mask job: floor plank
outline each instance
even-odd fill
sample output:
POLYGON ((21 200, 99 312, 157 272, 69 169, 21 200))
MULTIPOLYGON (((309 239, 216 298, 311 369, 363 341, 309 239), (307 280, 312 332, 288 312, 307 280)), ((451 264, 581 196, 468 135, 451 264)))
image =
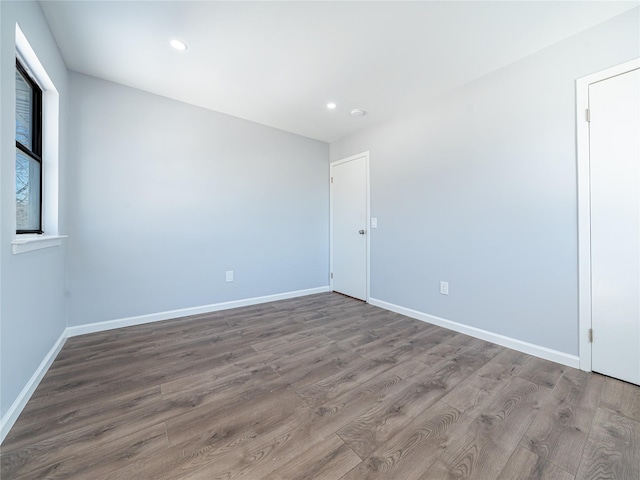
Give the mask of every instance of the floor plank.
POLYGON ((451 440, 450 431, 456 426, 468 424, 468 419, 459 411, 442 402, 438 402, 416 418, 409 427, 399 432, 387 442, 376 450, 360 464, 344 476, 343 480, 396 479, 408 480, 422 478, 424 472, 448 447, 451 440))
POLYGON ((608 377, 606 377, 606 385, 604 389, 601 401, 601 406, 619 413, 637 422, 640 422, 640 387, 626 382, 608 377))
POLYGON ((362 460, 336 435, 331 435, 303 453, 295 457, 268 475, 260 478, 264 480, 299 480, 323 478, 339 478, 349 471, 362 460))
POLYGON ((529 357, 520 373, 518 375, 524 379, 544 387, 551 388, 553 389, 567 367, 542 359, 534 357, 529 357))
POLYGON ((449 393, 442 400, 464 412, 471 412, 487 406, 499 392, 505 388, 516 376, 521 370, 529 356, 509 349, 504 349, 467 379, 461 382, 449 393))
POLYGON ((484 478, 496 478, 505 466, 520 440, 537 414, 542 399, 549 394, 551 390, 517 377, 497 395, 487 407, 465 412, 465 415, 474 419, 468 427, 455 433, 455 440, 426 473, 424 478, 463 478, 467 479, 484 478))
POLYGON ((603 377, 574 370, 569 370, 563 375, 550 396, 543 402, 540 413, 530 427, 521 442, 521 446, 527 448, 540 457, 549 461, 575 475, 591 428, 591 424, 602 393, 605 381, 603 377))
POLYGON ((576 478, 585 480, 598 479, 640 479, 640 424, 616 412, 602 408, 598 408, 595 415, 592 428, 576 478))
MULTIPOLYGON (((164 424, 159 424, 151 428, 136 432, 117 440, 86 451, 25 475, 16 477, 20 480, 63 479, 76 479, 99 478, 120 467, 132 461, 138 461, 142 458, 149 458, 155 455, 157 451, 162 450, 167 447, 166 429, 164 424)), ((12 478, 10 475, 5 478, 12 478)))
POLYGON ((333 399, 350 390, 355 386, 391 369, 396 363, 394 360, 361 358, 346 370, 330 376, 320 381, 301 389, 295 391, 309 406, 317 406, 322 404, 329 400, 333 399))
POLYGON ((407 388, 385 401, 377 404, 371 409, 338 431, 341 438, 362 458, 369 456, 374 450, 385 443, 399 431, 410 425, 415 417, 428 408, 452 389, 463 379, 471 374, 482 364, 487 362, 494 355, 495 346, 487 344, 487 348, 480 350, 476 348, 471 348, 454 359, 437 363, 434 369, 427 369, 409 380, 407 388))
POLYGON ((251 417, 247 418, 247 408, 240 406, 234 411, 227 411, 219 416, 210 416, 211 418, 194 426, 192 422, 183 422, 179 416, 167 424, 167 430, 169 434, 170 446, 152 459, 139 460, 111 473, 106 478, 123 480, 137 478, 187 478, 195 472, 208 468, 230 453, 249 448, 257 442, 277 434, 293 420, 303 417, 309 413, 307 407, 300 407, 301 399, 295 404, 274 394, 273 397, 262 399, 260 403, 252 405, 251 417))
POLYGON ((551 463, 541 458, 532 452, 524 448, 518 447, 510 458, 505 467, 499 475, 498 480, 512 480, 516 479, 523 480, 573 480, 574 476, 551 463))

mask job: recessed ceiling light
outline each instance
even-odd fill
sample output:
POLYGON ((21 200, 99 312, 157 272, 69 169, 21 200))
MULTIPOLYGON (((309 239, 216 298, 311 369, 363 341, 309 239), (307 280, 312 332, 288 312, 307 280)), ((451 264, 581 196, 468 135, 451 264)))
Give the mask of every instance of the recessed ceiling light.
POLYGON ((185 51, 187 49, 187 45, 183 41, 175 39, 170 40, 170 45, 177 50, 181 51, 185 51))
POLYGON ((351 116, 356 117, 363 116, 367 114, 367 112, 361 109, 354 109, 350 111, 351 116))
POLYGON ((337 103, 331 102, 327 104, 327 108, 330 109, 335 109, 337 105, 335 104, 337 103))

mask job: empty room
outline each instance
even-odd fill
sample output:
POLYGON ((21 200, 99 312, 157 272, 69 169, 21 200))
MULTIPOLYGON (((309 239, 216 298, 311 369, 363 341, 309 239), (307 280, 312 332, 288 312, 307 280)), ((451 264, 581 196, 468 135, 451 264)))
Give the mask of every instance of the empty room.
POLYGON ((307 479, 638 480, 640 476, 640 1, 64 1, 0 0, 0 479, 307 479))

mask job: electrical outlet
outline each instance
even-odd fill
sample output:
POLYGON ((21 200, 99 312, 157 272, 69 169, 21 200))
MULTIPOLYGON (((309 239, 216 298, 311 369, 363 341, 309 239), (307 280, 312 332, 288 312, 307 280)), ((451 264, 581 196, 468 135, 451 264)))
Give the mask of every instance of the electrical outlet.
POLYGON ((235 281, 234 280, 234 271, 226 271, 225 276, 226 281, 227 283, 235 281))
POLYGON ((378 227, 377 217, 372 217, 371 220, 371 228, 373 229, 378 227))
POLYGON ((448 282, 442 281, 440 281, 440 294, 447 295, 449 294, 449 286, 448 282))

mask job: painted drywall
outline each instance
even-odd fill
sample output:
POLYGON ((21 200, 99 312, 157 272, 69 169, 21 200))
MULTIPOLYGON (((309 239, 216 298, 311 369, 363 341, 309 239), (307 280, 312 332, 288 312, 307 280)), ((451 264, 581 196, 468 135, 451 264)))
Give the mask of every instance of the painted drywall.
POLYGON ((69 184, 69 326, 73 326, 318 287, 328 286, 328 157, 328 144, 84 75, 71 72, 72 105, 70 118, 73 135, 69 184), (225 282, 225 271, 234 270, 234 282, 225 282))
POLYGON ((1 188, 0 253, 1 277, 0 290, 0 375, 1 379, 0 412, 3 418, 66 328, 65 276, 66 250, 64 245, 13 256, 11 242, 15 237, 15 27, 18 23, 60 94, 59 229, 62 234, 66 227, 65 175, 67 154, 66 127, 67 70, 38 3, 1 1, 0 53, 1 75, 0 89, 1 141, 0 180, 1 188))
POLYGON ((575 79, 640 56, 638 8, 464 86, 418 112, 330 143, 332 162, 363 151, 370 150, 371 188, 371 215, 378 218, 378 228, 371 231, 371 297, 383 301, 569 354, 578 354, 577 196, 576 192, 575 79), (438 294, 440 280, 449 281, 449 296, 438 294))

